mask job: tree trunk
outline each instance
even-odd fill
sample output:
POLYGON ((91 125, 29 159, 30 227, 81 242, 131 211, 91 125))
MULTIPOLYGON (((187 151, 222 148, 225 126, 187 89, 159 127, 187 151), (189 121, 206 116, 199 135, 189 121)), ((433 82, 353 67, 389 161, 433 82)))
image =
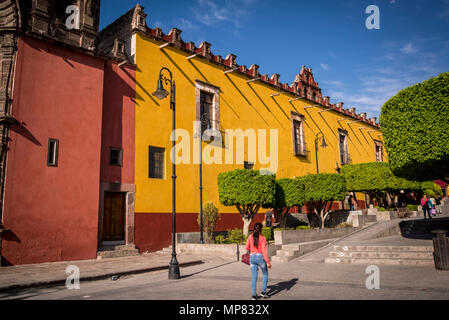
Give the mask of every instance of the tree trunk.
POLYGON ((243 226, 243 234, 246 236, 250 235, 249 234, 249 229, 252 219, 249 217, 242 217, 244 225, 243 226))

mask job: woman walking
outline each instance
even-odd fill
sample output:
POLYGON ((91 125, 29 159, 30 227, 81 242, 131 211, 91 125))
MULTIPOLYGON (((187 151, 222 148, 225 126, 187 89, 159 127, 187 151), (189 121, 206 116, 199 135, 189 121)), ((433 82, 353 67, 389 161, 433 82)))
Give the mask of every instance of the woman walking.
POLYGON ((262 223, 256 223, 254 227, 254 232, 248 238, 246 246, 246 250, 250 253, 250 263, 252 275, 252 300, 256 300, 258 297, 256 293, 256 289, 258 273, 258 268, 260 268, 262 272, 263 277, 261 297, 268 298, 268 296, 266 292, 267 288, 268 276, 268 269, 266 268, 271 268, 267 253, 267 245, 266 238, 261 234, 262 228, 262 223))
POLYGON ((424 219, 426 219, 426 213, 428 214, 429 218, 430 219, 431 219, 430 208, 429 200, 425 194, 424 194, 422 199, 421 200, 422 209, 424 214, 424 219))

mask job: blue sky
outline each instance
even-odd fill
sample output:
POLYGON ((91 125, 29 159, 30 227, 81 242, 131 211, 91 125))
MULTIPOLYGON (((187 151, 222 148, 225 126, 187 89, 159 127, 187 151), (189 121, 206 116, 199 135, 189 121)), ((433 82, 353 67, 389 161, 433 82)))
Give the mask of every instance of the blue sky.
POLYGON ((102 0, 100 28, 106 26, 138 3, 144 7, 147 14, 147 24, 152 28, 159 26, 166 34, 174 27, 181 28, 183 41, 194 41, 198 47, 202 41, 210 41, 212 53, 224 56, 230 53, 237 54, 237 63, 246 65, 259 64, 261 74, 280 73, 282 82, 291 83, 303 64, 312 69, 324 95, 328 95, 333 103, 344 102, 346 108, 356 107, 358 113, 367 112, 368 116, 379 116, 382 104, 402 89, 449 70, 449 0, 333 0, 329 1, 319 0, 310 1, 226 0, 222 1, 202 0, 183 1, 119 0, 102 0), (365 14, 366 7, 372 4, 380 8, 380 30, 369 30, 364 26, 369 14, 365 14))

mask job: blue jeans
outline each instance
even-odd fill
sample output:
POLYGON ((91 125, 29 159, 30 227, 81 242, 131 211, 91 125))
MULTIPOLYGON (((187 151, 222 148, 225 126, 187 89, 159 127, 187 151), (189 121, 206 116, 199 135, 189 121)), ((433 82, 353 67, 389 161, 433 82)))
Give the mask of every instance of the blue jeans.
POLYGON ((256 289, 258 273, 259 266, 261 270, 263 275, 263 281, 262 292, 266 292, 267 289, 268 273, 267 265, 263 257, 263 254, 251 254, 250 257, 250 263, 252 275, 252 295, 256 297, 256 289))

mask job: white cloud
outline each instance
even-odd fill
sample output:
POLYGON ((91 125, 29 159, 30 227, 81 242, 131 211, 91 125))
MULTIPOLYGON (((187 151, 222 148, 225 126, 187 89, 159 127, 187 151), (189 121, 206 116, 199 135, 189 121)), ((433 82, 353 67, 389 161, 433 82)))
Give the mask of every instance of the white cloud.
POLYGON ((322 69, 327 71, 328 69, 329 68, 327 64, 321 63, 320 66, 322 69))
POLYGON ((338 80, 330 80, 332 81, 326 80, 324 80, 320 82, 324 83, 322 84, 328 85, 332 87, 334 87, 338 89, 342 89, 343 87, 344 86, 342 81, 338 80))
POLYGON ((410 42, 406 44, 400 49, 402 53, 410 54, 415 53, 417 50, 411 42, 410 42))
POLYGON ((226 1, 222 4, 217 3, 210 0, 197 0, 195 4, 191 8, 194 18, 197 23, 212 27, 230 30, 238 35, 241 28, 242 21, 248 21, 248 17, 251 12, 251 8, 256 4, 257 0, 246 0, 242 2, 234 0, 230 0, 226 1))

